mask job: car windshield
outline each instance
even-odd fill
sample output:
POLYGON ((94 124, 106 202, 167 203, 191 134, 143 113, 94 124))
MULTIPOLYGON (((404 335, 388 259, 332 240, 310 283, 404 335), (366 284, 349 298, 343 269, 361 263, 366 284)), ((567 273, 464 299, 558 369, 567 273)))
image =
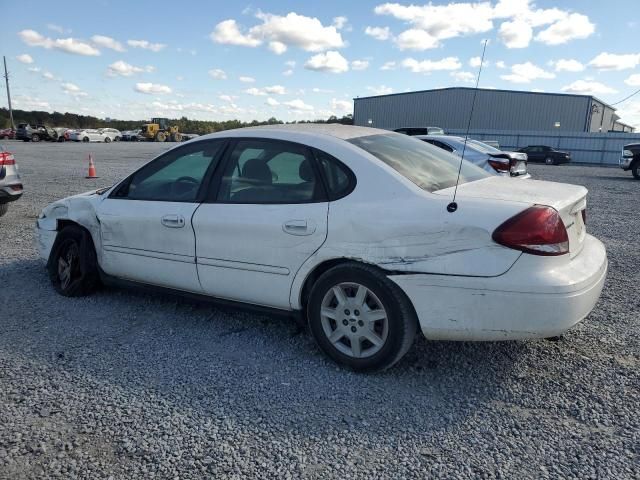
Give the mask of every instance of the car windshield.
POLYGON ((467 144, 473 145, 476 149, 481 151, 481 152, 490 154, 493 153, 500 153, 502 152, 498 149, 494 147, 477 140, 469 139, 467 144))
MULTIPOLYGON (((348 141, 371 154, 426 191, 431 192, 450 187, 455 185, 460 165, 460 158, 439 148, 412 137, 396 134, 380 134, 369 136, 353 138, 348 141)), ((470 182, 491 176, 488 172, 463 159, 460 174, 459 184, 470 182)))

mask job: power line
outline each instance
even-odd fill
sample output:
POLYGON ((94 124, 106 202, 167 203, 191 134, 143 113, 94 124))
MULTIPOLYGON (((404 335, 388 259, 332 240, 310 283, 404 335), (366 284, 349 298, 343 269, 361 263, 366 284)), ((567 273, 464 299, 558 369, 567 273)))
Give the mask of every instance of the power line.
POLYGON ((611 105, 609 106, 613 106, 623 102, 634 96, 639 93, 640 93, 640 89, 637 90, 628 96, 621 100, 617 102, 609 104, 611 105))

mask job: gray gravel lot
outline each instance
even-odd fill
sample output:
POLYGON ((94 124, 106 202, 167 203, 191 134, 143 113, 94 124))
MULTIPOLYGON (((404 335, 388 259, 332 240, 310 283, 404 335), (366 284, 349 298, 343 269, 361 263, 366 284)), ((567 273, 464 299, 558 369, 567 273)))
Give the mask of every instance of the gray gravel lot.
POLYGON ((33 246, 33 225, 41 208, 53 200, 115 182, 171 144, 32 144, 5 142, 16 155, 27 191, 0 221, 0 478, 411 478, 640 478, 640 294, 640 217, 638 213, 640 183, 617 168, 530 165, 534 177, 586 185, 589 189, 588 230, 607 244, 611 269, 601 300, 592 314, 558 342, 542 341, 490 343, 429 342, 420 337, 400 365, 382 374, 362 375, 343 370, 326 360, 308 335, 300 332, 286 319, 230 310, 181 299, 113 289, 102 290, 88 298, 70 299, 55 295, 33 246), (94 153, 99 180, 85 180, 88 152, 94 153))

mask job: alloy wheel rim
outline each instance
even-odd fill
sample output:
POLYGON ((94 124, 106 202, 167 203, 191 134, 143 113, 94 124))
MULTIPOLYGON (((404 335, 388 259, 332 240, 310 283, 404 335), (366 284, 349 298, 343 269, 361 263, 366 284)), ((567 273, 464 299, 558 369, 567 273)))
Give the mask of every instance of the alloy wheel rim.
POLYGON ((374 355, 382 349, 388 336, 389 323, 386 310, 378 297, 370 290, 361 284, 350 282, 334 285, 325 295, 321 304, 321 323, 324 334, 331 344, 340 352, 353 358, 366 358, 374 355))
POLYGON ((68 288, 72 281, 76 278, 79 271, 79 250, 77 245, 75 242, 70 244, 64 252, 58 257, 58 276, 60 281, 60 285, 63 290, 68 288))

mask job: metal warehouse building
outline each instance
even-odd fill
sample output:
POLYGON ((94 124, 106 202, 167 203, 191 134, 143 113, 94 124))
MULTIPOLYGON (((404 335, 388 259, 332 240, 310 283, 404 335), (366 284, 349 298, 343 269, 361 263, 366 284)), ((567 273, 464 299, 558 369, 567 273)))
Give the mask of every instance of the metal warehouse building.
MULTIPOLYGON (((531 131, 546 132, 590 132, 629 131, 628 126, 619 122, 614 108, 593 96, 489 89, 478 89, 471 130, 531 131)), ((435 126, 448 130, 466 129, 475 89, 463 87, 446 88, 359 98, 354 98, 354 125, 393 129, 410 126, 416 127, 435 126)))

